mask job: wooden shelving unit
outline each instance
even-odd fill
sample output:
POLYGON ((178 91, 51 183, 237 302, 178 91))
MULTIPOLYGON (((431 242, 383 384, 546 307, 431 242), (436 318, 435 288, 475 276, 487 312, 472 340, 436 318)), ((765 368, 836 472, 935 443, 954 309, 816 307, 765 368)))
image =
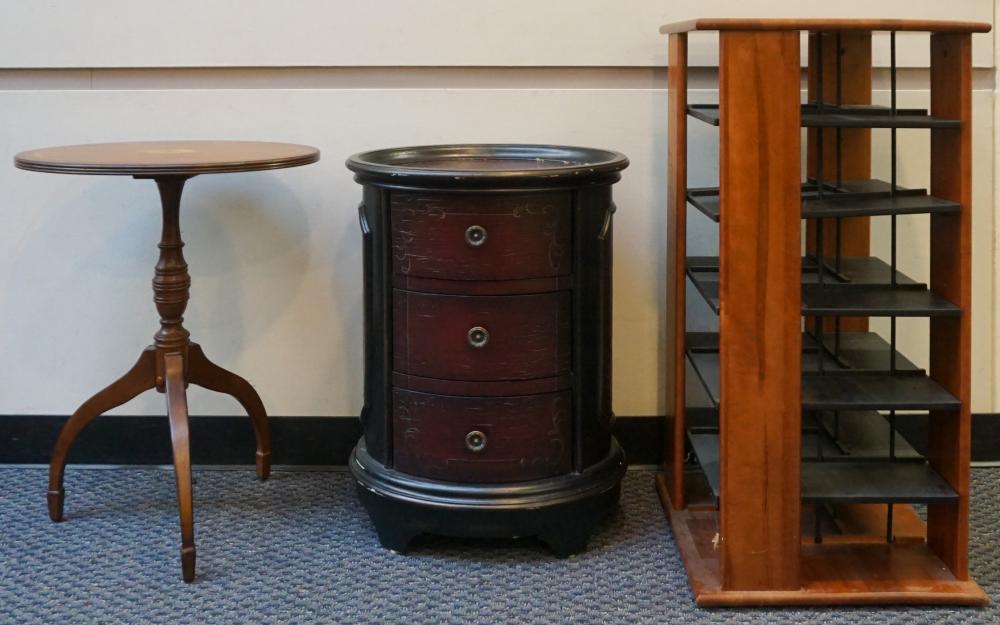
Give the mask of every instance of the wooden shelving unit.
POLYGON ((990 24, 896 20, 712 20, 692 21, 660 28, 669 37, 668 226, 668 321, 674 345, 671 379, 676 394, 667 429, 666 464, 657 484, 699 605, 830 604, 986 604, 989 599, 967 573, 970 436, 971 34, 990 30, 990 24), (904 109, 896 106, 896 31, 930 31, 930 108, 904 109), (687 104, 688 32, 719 30, 719 105, 687 104), (922 284, 897 270, 896 220, 923 214, 931 215, 930 282, 922 284), (687 188, 687 125, 689 119, 719 127, 720 171, 718 188, 687 188), (896 183, 896 132, 931 132, 930 189, 904 189, 896 183), (928 317, 930 337, 929 369, 920 368, 897 349, 896 318, 928 317), (688 205, 719 225, 719 257, 688 257, 686 239, 688 205), (872 31, 890 31, 890 106, 872 105, 872 31), (689 283, 718 317, 718 333, 689 333, 685 310, 689 283), (891 179, 871 179, 871 129, 890 133, 891 179), (896 431, 899 419, 929 419, 930 442, 925 458, 896 431), (870 219, 889 219, 892 239, 889 259, 870 255, 870 219), (808 33, 808 97, 801 98, 800 34, 808 33), (870 317, 888 317, 888 337, 869 331, 870 317), (807 128, 807 173, 801 173, 801 130, 807 128), (925 520, 913 506, 926 506, 925 520), (802 220, 806 220, 804 257, 802 220))

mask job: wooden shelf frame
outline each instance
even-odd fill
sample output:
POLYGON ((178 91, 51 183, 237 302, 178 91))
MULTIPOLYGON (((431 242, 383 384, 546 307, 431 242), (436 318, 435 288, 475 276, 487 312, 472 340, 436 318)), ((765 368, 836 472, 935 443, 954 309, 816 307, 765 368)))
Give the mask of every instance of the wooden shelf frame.
MULTIPOLYGON (((985 605, 989 599, 968 575, 971 325, 971 33, 988 31, 991 25, 950 22, 835 20, 695 20, 661 28, 668 36, 668 327, 674 341, 667 383, 676 390, 668 417, 664 470, 657 483, 699 605, 920 604, 985 605), (865 474, 867 463, 803 468, 803 313, 807 332, 822 332, 830 315, 842 332, 867 333, 869 316, 907 316, 930 316, 930 365, 924 385, 937 394, 926 402, 931 436, 927 462, 905 463, 867 482, 869 489, 853 500, 850 488, 816 492, 827 475, 865 474), (686 242, 688 204, 719 223, 720 250, 716 279, 703 280, 698 288, 719 313, 717 457, 712 458, 711 490, 685 466, 689 437, 685 391, 695 368, 687 362, 688 354, 706 354, 705 335, 688 350, 685 288, 691 267, 686 242), (832 257, 869 258, 872 215, 890 219, 917 212, 931 215, 930 285, 892 284, 891 303, 873 289, 871 302, 856 306, 807 304, 816 297, 814 284, 803 290, 803 270, 832 257), (872 30, 931 31, 930 108, 926 111, 902 111, 893 104, 888 113, 872 109, 872 30), (931 134, 930 192, 898 189, 896 181, 871 183, 871 128, 895 128, 923 128, 931 134), (688 30, 719 30, 719 106, 688 106, 688 30), (719 189, 687 189, 687 123, 692 118, 719 124, 720 178, 719 189), (844 534, 813 541, 806 527, 828 504, 851 501, 835 511, 844 534), (801 104, 799 36, 809 36, 808 105, 801 104), (892 493, 891 472, 920 483, 933 483, 935 490, 892 493), (931 309, 908 312, 909 298, 921 292, 946 305, 947 315, 931 309), (801 130, 807 126, 807 176, 800 171, 801 130), (905 503, 928 502, 926 525, 905 503), (806 263, 801 256, 800 219, 806 218, 806 263)), ((857 410, 883 408, 880 383, 867 373, 829 383, 815 414, 843 406, 839 393, 872 391, 872 400, 857 410)), ((702 455, 711 456, 712 434, 697 430, 702 455)), ((886 417, 893 442, 895 412, 886 417)), ((896 353, 894 335, 888 353, 896 353)))

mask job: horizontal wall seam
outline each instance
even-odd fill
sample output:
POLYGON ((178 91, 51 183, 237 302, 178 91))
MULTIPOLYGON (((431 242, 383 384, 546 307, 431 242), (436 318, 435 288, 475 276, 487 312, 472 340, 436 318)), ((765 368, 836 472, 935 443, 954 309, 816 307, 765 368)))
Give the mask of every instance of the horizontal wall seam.
MULTIPOLYGON (((132 69, 97 68, 85 69, 0 69, 0 91, 180 90, 273 89, 322 90, 332 89, 666 89, 667 68, 653 67, 320 67, 164 68, 152 67, 132 69)), ((902 90, 925 90, 929 88, 929 70, 925 68, 906 68, 897 72, 898 88, 902 90)), ((717 68, 696 67, 689 70, 689 89, 715 89, 718 83, 717 68)), ((994 90, 995 74, 993 68, 977 68, 973 73, 973 88, 977 90, 994 90)), ((873 72, 873 86, 876 90, 889 88, 889 71, 877 67, 873 72)))

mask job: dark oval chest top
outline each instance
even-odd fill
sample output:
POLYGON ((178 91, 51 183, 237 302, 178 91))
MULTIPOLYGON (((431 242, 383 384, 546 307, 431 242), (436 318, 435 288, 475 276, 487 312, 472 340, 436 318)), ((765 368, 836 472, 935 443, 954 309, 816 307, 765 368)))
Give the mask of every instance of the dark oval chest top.
POLYGON ((629 162, 620 153, 586 148, 527 145, 449 145, 381 150, 352 156, 347 163, 365 189, 360 212, 365 252, 365 386, 364 433, 350 464, 383 544, 399 551, 419 532, 480 536, 540 535, 560 556, 583 550, 593 524, 616 503, 624 460, 611 432, 610 354, 612 185, 629 162))
POLYGON ((196 141, 161 141, 102 143, 44 148, 23 152, 15 156, 15 165, 20 169, 52 173, 103 175, 128 175, 146 177, 173 176, 191 176, 200 174, 241 172, 287 168, 313 163, 319 160, 319 150, 311 146, 273 142, 200 140, 196 141))

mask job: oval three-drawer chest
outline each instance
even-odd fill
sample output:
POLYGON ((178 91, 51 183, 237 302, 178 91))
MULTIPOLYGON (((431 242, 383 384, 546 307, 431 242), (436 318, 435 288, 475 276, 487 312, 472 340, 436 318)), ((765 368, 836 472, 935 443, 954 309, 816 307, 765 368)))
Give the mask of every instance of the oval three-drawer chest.
POLYGON ((451 145, 380 150, 352 156, 346 163, 364 189, 359 215, 364 238, 365 401, 362 417, 364 435, 349 460, 359 493, 383 545, 401 552, 418 533, 484 537, 538 536, 560 557, 583 551, 595 524, 617 504, 626 461, 611 433, 611 339, 612 187, 629 161, 620 153, 584 148, 526 145, 451 145))

